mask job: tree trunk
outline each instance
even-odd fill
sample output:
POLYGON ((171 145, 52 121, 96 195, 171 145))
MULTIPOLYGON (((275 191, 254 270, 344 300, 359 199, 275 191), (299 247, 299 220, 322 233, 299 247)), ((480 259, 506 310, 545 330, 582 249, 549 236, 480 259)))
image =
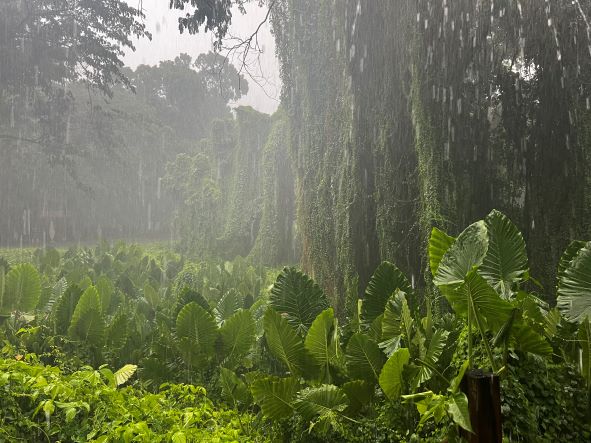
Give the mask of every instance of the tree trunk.
POLYGON ((461 387, 462 391, 466 394, 468 398, 470 417, 471 422, 474 433, 463 432, 463 437, 470 443, 502 443, 502 425, 501 412, 500 385, 498 376, 491 373, 485 373, 480 370, 471 370, 465 374, 461 387))

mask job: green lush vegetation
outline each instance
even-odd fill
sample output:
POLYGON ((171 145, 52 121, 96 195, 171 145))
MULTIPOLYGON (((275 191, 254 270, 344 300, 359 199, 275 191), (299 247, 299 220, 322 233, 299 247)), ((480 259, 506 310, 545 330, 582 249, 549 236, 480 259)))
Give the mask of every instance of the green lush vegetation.
POLYGON ((0 408, 0 441, 191 441, 372 442, 472 440, 481 423, 470 381, 478 376, 500 386, 501 433, 507 442, 591 441, 591 242, 572 239, 591 239, 591 150, 591 0, 369 0, 170 0, 167 7, 180 11, 179 32, 212 32, 214 53, 173 55, 153 66, 124 67, 124 52, 134 50, 134 39, 150 38, 143 11, 122 0, 0 0, 0 408), (263 80, 246 61, 264 51, 257 32, 267 23, 272 27, 282 83, 281 102, 273 116, 236 104, 248 91, 247 74, 257 84, 263 80), (230 29, 233 18, 254 4, 267 9, 262 23, 244 40, 230 29), (96 239, 127 239, 115 244, 96 239))
POLYGON ((459 387, 465 371, 478 368, 499 374, 502 381, 503 430, 508 441, 586 441, 591 437, 590 416, 591 287, 585 276, 591 271, 591 245, 573 241, 562 257, 558 271, 556 308, 547 305, 541 284, 530 275, 525 243, 514 223, 495 210, 484 219, 470 225, 455 238, 434 227, 429 242, 429 264, 434 286, 428 291, 416 288, 393 263, 384 262, 376 269, 362 297, 351 294, 346 315, 338 317, 324 292, 313 280, 293 267, 277 271, 251 265, 247 260, 191 262, 166 249, 147 252, 140 247, 122 243, 60 252, 50 249, 33 254, 33 263, 11 264, 3 260, 0 269, 0 311, 2 318, 3 411, 2 434, 11 439, 34 433, 49 440, 146 441, 200 441, 206 434, 216 441, 277 439, 281 441, 354 441, 459 440, 459 429, 472 430, 466 394, 459 387))

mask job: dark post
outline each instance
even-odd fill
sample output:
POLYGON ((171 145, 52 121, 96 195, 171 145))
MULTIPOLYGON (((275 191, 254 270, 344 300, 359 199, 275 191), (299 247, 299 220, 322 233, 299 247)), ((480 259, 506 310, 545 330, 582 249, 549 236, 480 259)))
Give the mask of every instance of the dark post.
POLYGON ((500 396, 500 385, 498 376, 491 373, 486 373, 480 370, 471 370, 465 374, 463 381, 462 379, 461 389, 466 395, 468 399, 471 424, 474 434, 462 431, 462 435, 469 443, 502 443, 502 437, 501 401, 500 396))

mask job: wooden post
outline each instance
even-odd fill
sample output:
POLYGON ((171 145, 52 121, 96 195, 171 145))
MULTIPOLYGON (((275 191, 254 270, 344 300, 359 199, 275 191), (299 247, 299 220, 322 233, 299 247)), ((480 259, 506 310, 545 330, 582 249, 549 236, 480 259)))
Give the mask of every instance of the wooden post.
POLYGON ((471 370, 466 373, 461 384, 461 389, 466 395, 468 399, 471 424, 474 434, 462 431, 462 435, 469 443, 502 443, 502 425, 501 410, 500 385, 498 376, 491 373, 486 373, 480 370, 471 370))

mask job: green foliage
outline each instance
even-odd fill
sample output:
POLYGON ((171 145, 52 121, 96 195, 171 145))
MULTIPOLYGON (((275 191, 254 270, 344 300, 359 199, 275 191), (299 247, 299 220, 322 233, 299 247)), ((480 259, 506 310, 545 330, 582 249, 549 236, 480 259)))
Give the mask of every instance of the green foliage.
POLYGON ((183 355, 187 362, 192 365, 196 364, 203 358, 208 358, 213 352, 218 333, 218 328, 212 316, 195 302, 191 302, 183 307, 179 313, 176 320, 176 333, 180 340, 180 345, 183 350, 183 355))
POLYGON ((428 250, 430 269, 433 277, 435 277, 442 259, 447 251, 454 242, 455 238, 451 237, 439 229, 435 227, 433 227, 431 233, 429 240, 428 250))
POLYGON ((487 252, 488 244, 488 239, 486 226, 483 221, 478 221, 465 229, 458 237, 448 249, 443 256, 440 262, 434 277, 434 284, 442 288, 454 288, 464 283, 466 277, 473 268, 478 266, 482 263, 487 252))
POLYGON ((319 313, 328 308, 328 302, 323 292, 319 286, 306 275, 294 268, 285 268, 277 278, 272 288, 269 302, 271 307, 280 314, 285 314, 287 320, 300 336, 304 336, 319 313))
POLYGON ((293 413, 295 396, 299 388, 299 384, 296 378, 292 377, 285 378, 273 377, 259 378, 252 384, 251 389, 255 401, 261 408, 265 416, 271 419, 276 420, 288 417, 293 413))
POLYGON ((351 379, 360 379, 372 382, 377 381, 383 366, 386 359, 375 341, 365 335, 360 333, 355 333, 349 340, 346 351, 346 359, 347 371, 351 379))
POLYGON ((404 348, 400 348, 392 354, 384 365, 380 373, 379 380, 380 386, 388 398, 392 400, 398 399, 401 395, 404 383, 403 374, 404 366, 408 364, 410 355, 408 349, 404 348))
MULTIPOLYGON (((505 387, 505 374, 519 374, 511 382, 515 392, 503 392, 504 410, 535 404, 525 391, 527 371, 519 369, 522 362, 540 362, 540 374, 547 370, 544 388, 574 375, 578 384, 553 400, 535 399, 541 409, 556 416, 558 408, 567 408, 575 398, 583 407, 576 418, 583 424, 589 399, 588 321, 573 323, 542 301, 537 294, 527 292, 533 277, 506 263, 522 263, 521 247, 510 248, 515 232, 505 216, 492 212, 487 222, 475 223, 455 240, 434 229, 432 266, 438 285, 455 314, 432 309, 438 302, 413 290, 399 270, 388 262, 378 268, 355 315, 342 324, 315 282, 300 271, 287 268, 269 285, 275 273, 250 266, 246 260, 177 264, 161 279, 164 266, 158 258, 124 245, 66 253, 57 267, 47 267, 41 276, 46 291, 55 291, 54 302, 34 314, 8 317, 0 329, 7 353, 18 358, 35 351, 45 363, 73 372, 90 362, 111 389, 129 383, 155 392, 161 383, 196 381, 206 387, 212 398, 245 413, 235 424, 245 436, 255 431, 284 441, 375 441, 458 438, 458 428, 471 429, 466 395, 460 391, 460 382, 468 365, 498 369, 505 387), (88 286, 83 292, 75 284, 66 288, 67 279, 88 286), (242 294, 252 294, 246 310, 242 294), (122 368, 114 373, 101 364, 122 368), (381 305, 364 311, 365 303, 381 305), (102 306, 103 300, 110 300, 108 310, 102 306), (259 413, 256 422, 247 413, 259 413)), ((547 420, 537 428, 533 416, 524 413, 508 419, 507 430, 529 440, 553 436, 564 425, 574 426, 565 435, 581 437, 590 430, 569 420, 547 420)), ((187 430, 178 428, 169 438, 179 439, 187 430)), ((567 276, 573 259, 561 271, 567 276)), ((75 421, 82 417, 81 410, 73 413, 75 421)), ((58 405, 47 403, 50 414, 58 405)))
POLYGON ((285 318, 280 314, 269 308, 264 316, 264 327, 266 342, 271 352, 274 356, 285 364, 291 374, 297 376, 309 371, 309 367, 310 361, 305 347, 303 341, 285 318))
POLYGON ((101 344, 104 338, 105 330, 105 323, 102 314, 102 310, 99 295, 95 287, 90 285, 83 293, 77 303, 71 318, 70 325, 68 329, 68 334, 74 339, 89 343, 90 345, 97 346, 101 344))
MULTIPOLYGON (((116 441, 163 442, 176 441, 260 441, 265 440, 256 429, 245 430, 239 425, 250 420, 247 414, 241 416, 236 412, 215 408, 206 396, 203 388, 186 385, 163 385, 158 393, 150 393, 135 387, 119 388, 109 382, 113 374, 106 367, 96 371, 88 368, 66 375, 56 368, 40 365, 30 356, 31 362, 27 363, 10 359, 0 359, 0 405, 5 419, 0 427, 0 439, 10 441, 16 440, 85 441, 93 442, 116 441)), ((127 380, 134 370, 133 366, 126 366, 115 373, 118 386, 127 380)))
POLYGON ((588 277, 591 272, 591 246, 588 242, 586 245, 578 248, 578 244, 573 245, 567 250, 566 255, 562 258, 561 263, 564 267, 561 273, 559 274, 557 306, 570 321, 581 322, 587 317, 591 317, 591 285, 588 277), (575 255, 574 249, 578 249, 575 255))
POLYGON ((15 310, 26 312, 32 311, 36 307, 41 294, 41 282, 39 274, 33 265, 26 263, 13 267, 5 276, 3 270, 0 270, 0 315, 6 315, 15 310))
POLYGON ((295 403, 295 407, 297 411, 305 421, 310 422, 309 432, 315 427, 321 433, 326 433, 328 427, 339 427, 341 423, 339 419, 349 404, 348 398, 341 389, 333 385, 322 385, 315 388, 308 388, 300 392, 295 403))
POLYGON ((230 317, 219 330, 221 339, 222 347, 223 365, 229 368, 233 368, 239 365, 251 350, 254 344, 255 338, 255 323, 250 311, 241 309, 230 317))
POLYGON ((523 276, 528 271, 528 263, 525 242, 522 235, 514 224, 503 214, 494 209, 485 219, 489 240, 488 250, 480 268, 480 273, 498 293, 508 300, 511 296, 513 284, 522 280, 523 276))
POLYGON ((320 366, 319 380, 325 380, 330 383, 332 380, 331 369, 331 365, 338 364, 341 354, 339 335, 338 323, 334 317, 334 312, 332 308, 331 307, 319 314, 313 322, 306 336, 304 344, 309 353, 320 366))
POLYGON ((404 274, 395 266, 388 262, 383 262, 376 270, 369 282, 362 305, 363 321, 370 323, 383 313, 388 300, 397 289, 409 295, 413 293, 413 289, 404 274))

